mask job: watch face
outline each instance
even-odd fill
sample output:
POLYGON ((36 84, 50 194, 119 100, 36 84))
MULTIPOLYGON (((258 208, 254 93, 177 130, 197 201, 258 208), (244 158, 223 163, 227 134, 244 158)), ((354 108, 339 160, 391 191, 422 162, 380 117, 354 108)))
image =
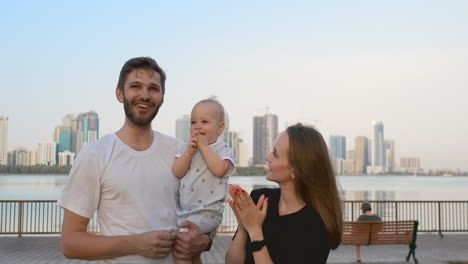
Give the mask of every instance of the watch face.
POLYGON ((255 252, 260 250, 266 245, 265 240, 261 240, 263 241, 252 241, 248 243, 247 244, 246 246, 248 251, 251 252, 255 252))

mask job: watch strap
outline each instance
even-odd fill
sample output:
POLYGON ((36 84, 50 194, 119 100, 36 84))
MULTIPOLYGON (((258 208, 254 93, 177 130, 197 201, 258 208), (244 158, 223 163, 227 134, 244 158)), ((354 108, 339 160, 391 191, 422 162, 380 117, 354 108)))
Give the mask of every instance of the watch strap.
POLYGON ((251 241, 246 244, 246 249, 247 247, 248 252, 256 252, 261 250, 266 244, 265 240, 257 241, 259 240, 253 240, 255 241, 251 241))

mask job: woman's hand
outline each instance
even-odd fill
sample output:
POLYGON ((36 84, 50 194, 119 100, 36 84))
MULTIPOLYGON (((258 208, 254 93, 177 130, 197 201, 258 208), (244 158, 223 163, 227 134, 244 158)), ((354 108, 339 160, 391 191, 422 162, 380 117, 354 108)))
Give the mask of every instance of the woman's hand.
POLYGON ((260 197, 256 206, 253 201, 247 192, 238 186, 229 185, 229 190, 232 200, 227 200, 233 210, 240 227, 245 229, 251 237, 255 233, 262 232, 262 226, 267 213, 268 203, 268 197, 266 200, 264 194, 260 197))
MULTIPOLYGON (((235 208, 237 205, 238 204, 233 201, 233 198, 231 199, 228 199, 227 201, 231 208, 236 218, 237 222, 239 226, 239 229, 243 229, 243 228, 240 217, 235 209, 235 208)), ((234 196, 236 192, 236 186, 234 185, 229 185, 228 190, 230 194, 231 197, 234 197, 234 196)))

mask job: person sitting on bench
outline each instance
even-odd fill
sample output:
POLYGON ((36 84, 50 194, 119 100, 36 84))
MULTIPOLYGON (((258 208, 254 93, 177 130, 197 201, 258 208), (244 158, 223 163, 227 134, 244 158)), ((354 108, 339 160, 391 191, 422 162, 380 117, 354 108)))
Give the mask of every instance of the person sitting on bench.
MULTIPOLYGON (((370 203, 367 202, 363 202, 365 203, 362 203, 361 208, 363 214, 359 216, 357 220, 355 221, 382 221, 380 217, 376 214, 373 213, 372 210, 370 203)), ((361 254, 360 245, 356 245, 356 250, 357 262, 361 263, 361 254)))

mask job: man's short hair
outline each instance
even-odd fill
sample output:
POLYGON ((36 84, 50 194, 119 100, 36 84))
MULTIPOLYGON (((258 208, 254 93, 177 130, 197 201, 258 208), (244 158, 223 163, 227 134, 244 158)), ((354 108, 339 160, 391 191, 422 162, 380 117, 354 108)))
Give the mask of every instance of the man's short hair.
POLYGON ((364 202, 363 204, 362 202, 361 209, 363 213, 364 213, 368 211, 372 211, 372 209, 370 203, 366 202, 364 202))
POLYGON ((164 71, 158 64, 155 60, 150 57, 137 57, 128 60, 123 66, 120 72, 117 88, 123 91, 125 83, 129 74, 136 69, 143 69, 158 72, 161 78, 162 93, 165 94, 165 87, 166 75, 164 71))

